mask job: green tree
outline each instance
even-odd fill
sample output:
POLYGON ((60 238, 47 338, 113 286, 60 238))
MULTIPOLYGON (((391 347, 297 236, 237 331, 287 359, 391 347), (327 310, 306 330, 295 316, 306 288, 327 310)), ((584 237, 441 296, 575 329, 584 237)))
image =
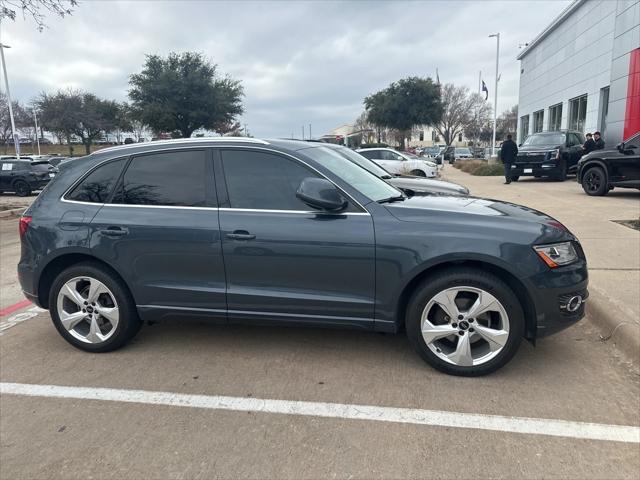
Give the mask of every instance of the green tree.
POLYGON ((397 139, 400 148, 404 149, 404 139, 416 125, 434 125, 440 121, 442 113, 442 105, 440 99, 439 87, 429 78, 410 77, 392 83, 387 88, 365 98, 364 103, 367 113, 368 121, 379 127, 384 127, 398 131, 397 139))
POLYGON ((187 138, 198 128, 220 131, 234 124, 236 117, 244 112, 242 102, 243 88, 240 82, 228 76, 221 77, 217 71, 217 66, 207 61, 200 53, 186 52, 181 54, 171 53, 165 58, 155 55, 148 55, 141 73, 130 75, 129 97, 140 121, 149 126, 156 132, 179 132, 182 137, 187 138))
MULTIPOLYGON (((7 153, 7 141, 12 138, 12 130, 9 111, 9 107, 7 97, 3 92, 0 92, 0 144, 4 144, 4 153, 7 153)), ((17 131, 29 126, 30 118, 26 109, 19 101, 13 101, 12 106, 16 129, 17 131)))
POLYGON ((73 154, 72 135, 78 136, 84 145, 86 154, 90 154, 90 147, 94 140, 99 138, 105 133, 112 131, 116 128, 118 119, 119 105, 114 101, 100 99, 94 94, 78 91, 69 90, 60 91, 53 95, 41 94, 40 98, 35 102, 41 112, 41 122, 43 127, 59 136, 63 136, 67 141, 71 155, 73 154))

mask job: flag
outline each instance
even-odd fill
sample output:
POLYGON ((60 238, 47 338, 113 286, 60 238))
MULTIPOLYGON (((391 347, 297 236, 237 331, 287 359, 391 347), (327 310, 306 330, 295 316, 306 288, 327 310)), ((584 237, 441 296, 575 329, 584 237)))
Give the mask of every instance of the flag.
POLYGON ((488 89, 483 79, 482 84, 482 91, 485 92, 485 102, 488 98, 488 93, 489 95, 488 89))
POLYGON ((439 85, 440 85, 440 83, 438 70, 436 67, 436 84, 439 85))

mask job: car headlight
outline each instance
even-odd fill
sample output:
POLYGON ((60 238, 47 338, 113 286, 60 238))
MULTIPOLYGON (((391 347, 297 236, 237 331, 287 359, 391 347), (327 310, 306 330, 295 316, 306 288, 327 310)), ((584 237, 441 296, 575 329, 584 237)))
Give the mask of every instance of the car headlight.
POLYGON ((435 167, 437 166, 434 162, 428 161, 423 162, 428 166, 431 167, 435 167))
POLYGON ((536 252, 543 261, 551 268, 555 268, 572 263, 578 260, 578 256, 573 246, 572 242, 564 242, 555 244, 536 246, 533 247, 536 252))

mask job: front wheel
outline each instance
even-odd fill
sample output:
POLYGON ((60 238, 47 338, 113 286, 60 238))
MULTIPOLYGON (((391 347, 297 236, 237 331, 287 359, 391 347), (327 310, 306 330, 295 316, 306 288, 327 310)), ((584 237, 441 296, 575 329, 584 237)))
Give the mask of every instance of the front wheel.
POLYGON ((421 177, 426 177, 426 173, 420 170, 414 170, 410 172, 411 175, 421 177))
POLYGON ((141 325, 134 302, 127 288, 114 273, 98 264, 88 262, 73 266, 60 273, 53 283, 49 297, 49 308, 54 325, 65 340, 79 349, 90 352, 105 352, 117 349, 136 335, 141 325))
POLYGON ((511 179, 511 181, 517 182, 518 181, 520 177, 517 174, 516 176, 512 176, 511 179))
POLYGON ((410 341, 420 356, 430 365, 447 374, 462 376, 478 376, 490 373, 504 366, 516 353, 524 332, 524 317, 523 310, 515 294, 504 282, 494 275, 474 269, 453 268, 426 280, 415 291, 407 307, 406 322, 407 333, 410 341))
POLYGON ((595 166, 585 171, 582 178, 582 187, 586 194, 592 196, 601 196, 606 195, 609 191, 606 178, 606 174, 602 168, 595 166))
POLYGON ((560 171, 559 172, 555 178, 555 180, 563 182, 567 179, 567 165, 565 161, 561 161, 560 167, 560 171))

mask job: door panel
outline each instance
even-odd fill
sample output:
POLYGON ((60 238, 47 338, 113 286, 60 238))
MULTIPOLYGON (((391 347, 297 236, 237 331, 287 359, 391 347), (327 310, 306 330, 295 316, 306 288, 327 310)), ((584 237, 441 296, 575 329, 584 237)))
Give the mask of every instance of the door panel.
POLYGON ((129 284, 137 304, 190 309, 195 308, 215 310, 223 316, 226 307, 224 270, 216 209, 206 210, 181 208, 109 205, 105 205, 94 218, 91 225, 91 248, 123 274, 129 284), (114 234, 118 228, 123 234, 114 234))
POLYGON ((374 239, 372 218, 367 214, 339 214, 331 215, 294 212, 240 211, 232 209, 220 209, 220 224, 228 287, 227 298, 230 319, 266 319, 360 325, 373 328, 374 279, 374 239), (246 240, 226 237, 241 230, 256 237, 246 240))

